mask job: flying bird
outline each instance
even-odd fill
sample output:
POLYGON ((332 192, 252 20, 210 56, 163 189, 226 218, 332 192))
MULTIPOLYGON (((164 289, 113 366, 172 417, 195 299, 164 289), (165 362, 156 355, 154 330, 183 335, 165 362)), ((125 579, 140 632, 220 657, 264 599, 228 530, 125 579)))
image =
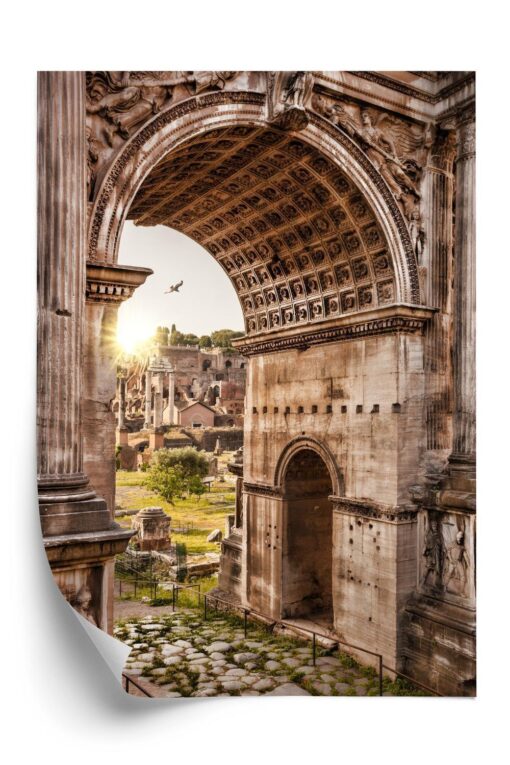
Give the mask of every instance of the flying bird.
POLYGON ((183 284, 183 281, 180 281, 180 282, 174 285, 171 285, 168 290, 166 290, 164 294, 176 292, 178 292, 180 288, 183 284))

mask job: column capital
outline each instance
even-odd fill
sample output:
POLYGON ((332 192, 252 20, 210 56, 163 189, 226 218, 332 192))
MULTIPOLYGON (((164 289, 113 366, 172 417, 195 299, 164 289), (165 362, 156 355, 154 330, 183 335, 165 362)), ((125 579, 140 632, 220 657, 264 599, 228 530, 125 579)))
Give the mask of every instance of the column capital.
POLYGON ((115 265, 89 261, 86 265, 86 298, 88 302, 115 303, 120 303, 131 297, 135 290, 145 282, 148 276, 152 275, 153 271, 149 268, 115 265))

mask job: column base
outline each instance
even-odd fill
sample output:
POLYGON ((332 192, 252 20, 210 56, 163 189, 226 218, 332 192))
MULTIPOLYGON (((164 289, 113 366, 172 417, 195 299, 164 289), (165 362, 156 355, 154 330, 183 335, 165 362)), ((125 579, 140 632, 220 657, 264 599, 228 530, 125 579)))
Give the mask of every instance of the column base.
POLYGON ((111 516, 106 503, 103 499, 95 496, 94 492, 90 492, 93 497, 85 499, 78 499, 70 498, 66 501, 49 501, 45 495, 39 496, 40 517, 43 537, 52 537, 62 535, 77 534, 91 532, 100 532, 118 528, 117 524, 113 524, 111 516))

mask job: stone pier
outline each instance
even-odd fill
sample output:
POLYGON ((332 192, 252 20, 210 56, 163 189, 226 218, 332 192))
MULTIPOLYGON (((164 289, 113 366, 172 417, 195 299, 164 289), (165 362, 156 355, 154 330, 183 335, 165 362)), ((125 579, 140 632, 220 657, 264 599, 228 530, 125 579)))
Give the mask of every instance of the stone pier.
POLYGON ((111 511, 104 499, 95 493, 84 470, 82 418, 83 372, 82 360, 85 292, 86 242, 85 80, 83 72, 41 72, 38 76, 38 269, 39 297, 37 390, 38 394, 38 482, 40 515, 45 547, 55 580, 65 598, 81 613, 100 628, 112 631, 113 556, 124 549, 131 535, 112 521, 111 511))

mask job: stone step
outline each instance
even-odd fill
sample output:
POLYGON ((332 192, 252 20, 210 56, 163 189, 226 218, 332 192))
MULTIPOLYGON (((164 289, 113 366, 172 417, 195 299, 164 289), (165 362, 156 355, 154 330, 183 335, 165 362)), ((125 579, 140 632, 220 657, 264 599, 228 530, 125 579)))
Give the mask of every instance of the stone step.
MULTIPOLYGON (((290 633, 311 642, 313 638, 310 630, 314 630, 314 625, 304 620, 289 620, 284 623, 277 623, 274 629, 274 634, 285 636, 290 633)), ((322 648, 329 650, 334 650, 338 648, 338 641, 332 637, 328 637, 324 635, 327 630, 323 630, 317 625, 316 627, 323 635, 316 634, 316 644, 322 648)))

